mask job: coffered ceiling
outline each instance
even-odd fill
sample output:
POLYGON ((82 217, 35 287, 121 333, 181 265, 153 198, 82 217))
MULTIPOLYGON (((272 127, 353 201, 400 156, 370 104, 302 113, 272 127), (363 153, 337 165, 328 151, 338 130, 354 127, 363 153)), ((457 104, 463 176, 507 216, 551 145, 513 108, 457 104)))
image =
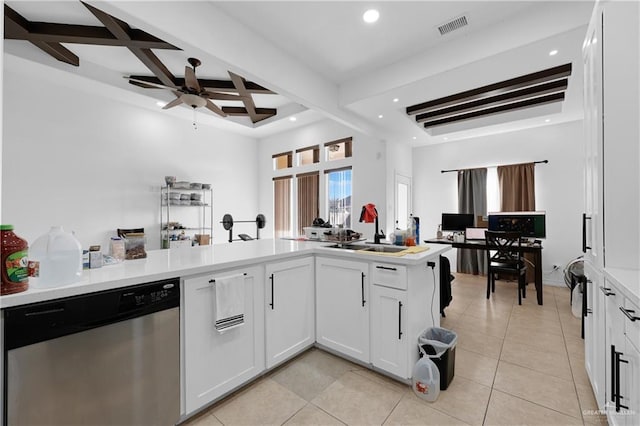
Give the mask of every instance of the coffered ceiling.
MULTIPOLYGON (((173 75, 182 76, 188 57, 198 57, 203 63, 197 68, 198 79, 229 79, 230 72, 271 90, 278 95, 254 95, 256 105, 277 110, 277 115, 257 122, 200 114, 200 121, 258 139, 328 117, 384 140, 420 145, 579 119, 582 115, 580 48, 593 5, 592 1, 496 1, 384 1, 378 2, 346 1, 147 1, 90 1, 86 3, 182 50, 151 49, 173 75), (563 101, 436 126, 428 130, 405 111, 408 107, 565 64, 573 64, 563 101), (442 36, 437 28, 463 16, 467 24, 442 36), (362 13, 372 6, 380 11, 380 20, 372 25, 362 21, 362 13)), ((62 44, 80 59, 77 67, 56 60, 25 40, 4 40, 4 67, 48 78, 62 79, 85 90, 156 110, 155 102, 176 99, 169 90, 149 90, 129 84, 123 76, 154 74, 125 47, 62 44)), ((9 1, 4 2, 27 20, 96 26, 102 24, 78 1, 9 1)), ((161 112, 191 119, 193 112, 183 106, 161 112)))

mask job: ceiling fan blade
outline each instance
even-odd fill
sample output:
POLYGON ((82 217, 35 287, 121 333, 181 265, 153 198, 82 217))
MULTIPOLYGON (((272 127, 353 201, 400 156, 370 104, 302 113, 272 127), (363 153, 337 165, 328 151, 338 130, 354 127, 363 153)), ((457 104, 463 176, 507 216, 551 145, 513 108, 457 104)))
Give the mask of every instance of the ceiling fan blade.
POLYGON ((194 69, 191 68, 187 66, 185 68, 185 81, 186 85, 189 89, 193 89, 198 92, 201 90, 197 78, 196 78, 194 69))
POLYGON ((238 95, 226 93, 210 92, 212 91, 203 90, 199 95, 205 98, 220 100, 235 100, 239 101, 242 100, 242 97, 238 95))
POLYGON ((162 109, 168 109, 179 105, 183 103, 181 98, 179 97, 177 97, 177 98, 170 102, 165 105, 162 109))
POLYGON ((130 83, 135 84, 139 86, 152 88, 156 88, 174 90, 178 90, 180 89, 176 87, 166 86, 161 84, 150 82, 143 80, 125 76, 123 76, 124 78, 129 80, 130 83))
POLYGON ((207 100, 205 107, 215 113, 223 117, 227 117, 227 114, 223 111, 219 107, 209 100, 207 100))

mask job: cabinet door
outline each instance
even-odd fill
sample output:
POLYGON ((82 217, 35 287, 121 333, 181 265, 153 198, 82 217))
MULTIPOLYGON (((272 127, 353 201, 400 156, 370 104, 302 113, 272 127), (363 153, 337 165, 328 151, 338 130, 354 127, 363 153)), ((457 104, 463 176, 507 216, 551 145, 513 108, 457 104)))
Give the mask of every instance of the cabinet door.
POLYGON ((261 320, 264 314, 262 301, 264 297, 263 288, 263 267, 248 268, 214 273, 184 279, 182 285, 184 297, 182 307, 183 323, 182 321, 184 372, 185 408, 187 415, 218 398, 261 373, 264 369, 264 331, 261 320), (240 273, 246 273, 244 281, 244 306, 245 324, 222 333, 218 332, 215 327, 215 284, 211 280, 234 275, 240 273))
POLYGON ((602 242, 603 238, 602 195, 603 187, 602 183, 603 163, 602 153, 603 149, 603 116, 602 109, 603 105, 602 56, 602 19, 600 15, 590 23, 583 49, 584 67, 584 101, 585 145, 585 215, 583 219, 583 250, 585 254, 585 259, 600 269, 604 266, 604 262, 602 242))
POLYGON ((636 269, 640 268, 640 194, 638 190, 640 184, 640 105, 638 95, 640 88, 640 1, 612 1, 604 3, 603 20, 604 108, 604 232, 605 266, 609 268, 625 268, 636 269))
POLYGON ((411 377, 408 367, 408 361, 407 342, 408 338, 407 327, 407 296, 405 291, 374 285, 372 285, 371 336, 371 357, 373 365, 399 377, 407 379, 411 377))
POLYGON ((289 358, 314 343, 315 339, 314 314, 314 263, 313 258, 306 258, 266 265, 265 296, 266 344, 266 367, 270 368, 289 358))
POLYGON ((625 357, 628 363, 621 368, 626 368, 624 388, 625 404, 628 408, 625 413, 626 426, 636 426, 640 425, 640 350, 627 339, 625 346, 625 357))
POLYGON ((605 402, 608 407, 615 403, 613 398, 614 392, 614 360, 612 354, 612 348, 619 350, 624 346, 624 324, 619 307, 623 305, 624 298, 616 286, 605 278, 602 292, 605 296, 605 360, 604 367, 606 380, 605 385, 605 402))
POLYGON ((316 264, 316 334, 318 343, 362 362, 369 362, 369 295, 368 264, 364 262, 347 261, 338 259, 317 257, 316 264))
POLYGON ((606 350, 605 333, 605 296, 600 287, 604 287, 604 279, 603 275, 595 270, 589 262, 585 262, 585 274, 587 278, 586 290, 583 297, 587 297, 587 314, 584 319, 585 323, 585 366, 593 388, 597 403, 600 408, 604 408, 606 397, 605 391, 606 387, 605 354, 606 350))

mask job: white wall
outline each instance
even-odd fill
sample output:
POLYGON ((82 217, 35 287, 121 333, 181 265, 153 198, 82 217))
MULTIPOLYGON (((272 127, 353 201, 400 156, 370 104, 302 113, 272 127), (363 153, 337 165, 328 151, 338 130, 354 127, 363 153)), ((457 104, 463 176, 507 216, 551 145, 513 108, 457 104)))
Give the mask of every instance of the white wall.
POLYGON ((149 249, 159 248, 159 190, 165 175, 174 175, 180 180, 212 184, 214 191, 214 242, 225 242, 226 234, 219 222, 224 212, 238 217, 253 214, 257 209, 257 163, 255 139, 239 136, 202 125, 195 132, 190 121, 178 119, 162 113, 135 107, 21 75, 4 69, 3 115, 2 214, 3 223, 15 224, 16 233, 31 242, 56 223, 74 232, 85 249, 92 244, 101 244, 104 250, 116 228, 145 227, 149 249))
POLYGON ((422 239, 435 237, 442 212, 457 212, 457 173, 441 173, 442 169, 470 168, 520 163, 547 159, 550 163, 536 165, 535 185, 536 195, 536 209, 546 211, 547 238, 543 242, 543 283, 563 283, 561 271, 551 272, 553 263, 563 267, 570 261, 581 254, 581 216, 583 208, 583 133, 582 120, 568 123, 540 127, 527 130, 446 143, 414 149, 413 163, 414 179, 414 211, 421 219, 422 239))
MULTIPOLYGON (((267 227, 261 232, 261 236, 273 237, 273 186, 272 177, 276 175, 273 170, 272 155, 318 144, 322 147, 325 142, 348 137, 353 137, 352 177, 353 181, 352 212, 352 229, 362 233, 366 238, 373 239, 374 225, 358 223, 361 207, 368 203, 373 203, 378 207, 380 228, 387 230, 384 226, 387 221, 385 210, 378 206, 386 206, 386 187, 385 180, 386 174, 385 143, 357 132, 350 128, 329 119, 263 139, 258 141, 259 185, 259 200, 260 210, 267 218, 267 227)), ((323 169, 339 167, 344 163, 337 161, 326 163, 322 152, 320 158, 321 162, 319 166, 321 175, 320 190, 321 195, 320 206, 320 216, 327 220, 324 198, 324 188, 323 169)), ((304 168, 297 168, 294 173, 304 172, 312 169, 311 165, 304 168)), ((285 171, 279 174, 292 174, 285 171)))

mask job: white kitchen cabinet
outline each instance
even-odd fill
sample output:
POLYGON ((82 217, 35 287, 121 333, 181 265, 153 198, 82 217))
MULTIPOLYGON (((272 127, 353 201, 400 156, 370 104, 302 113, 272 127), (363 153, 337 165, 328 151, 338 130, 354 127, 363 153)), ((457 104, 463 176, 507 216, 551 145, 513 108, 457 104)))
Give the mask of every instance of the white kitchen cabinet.
POLYGON ((215 400, 263 372, 265 368, 263 319, 264 315, 264 267, 255 266, 245 268, 223 271, 184 278, 182 283, 183 301, 181 308, 184 370, 183 381, 185 411, 187 415, 215 400), (215 327, 215 280, 239 274, 247 274, 244 278, 244 325, 219 333, 215 327))
POLYGON ((282 362, 312 345, 315 341, 314 260, 312 256, 288 261, 266 264, 265 293, 266 367, 270 368, 282 362))
POLYGON ((386 372, 405 380, 411 379, 413 367, 419 358, 417 344, 419 335, 428 327, 439 326, 439 284, 439 261, 409 266, 405 266, 384 262, 371 262, 370 267, 372 297, 371 320, 371 362, 375 368, 386 372))
POLYGON ((408 368, 408 335, 406 331, 407 319, 406 313, 407 307, 407 291, 373 284, 372 289, 371 338, 371 362, 375 366, 399 377, 407 378, 408 368))
POLYGON ((585 209, 587 220, 585 242, 586 259, 599 268, 640 268, 640 148, 640 104, 638 97, 640 86, 640 2, 604 1, 596 5, 584 44, 585 86, 584 97, 586 149, 585 178, 585 209))
POLYGON ((627 370, 625 376, 627 379, 625 389, 627 400, 626 404, 628 408, 625 419, 626 423, 626 426, 636 426, 640 425, 640 349, 632 344, 628 338, 625 343, 625 354, 628 364, 625 365, 627 370))
POLYGON ((325 257, 316 257, 316 339, 317 343, 354 359, 366 363, 370 362, 369 315, 369 280, 368 276, 369 262, 354 261, 325 257))
POLYGON ((606 382, 605 361, 606 352, 605 331, 605 295, 601 288, 604 287, 604 278, 601 272, 592 266, 589 262, 585 262, 584 272, 587 279, 585 291, 583 297, 586 297, 586 303, 587 311, 584 320, 585 358, 585 368, 592 384, 595 397, 599 407, 603 409, 606 399, 606 382))

